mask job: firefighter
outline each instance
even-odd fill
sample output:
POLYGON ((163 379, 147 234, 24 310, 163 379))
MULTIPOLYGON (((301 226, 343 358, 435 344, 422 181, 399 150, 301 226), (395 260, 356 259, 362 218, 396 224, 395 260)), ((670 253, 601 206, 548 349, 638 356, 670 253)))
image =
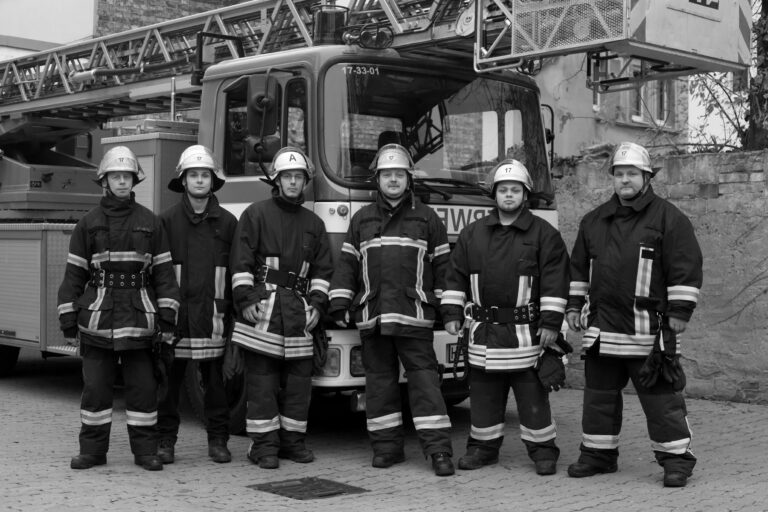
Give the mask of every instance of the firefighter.
MULTIPOLYGON (((644 386, 640 371, 653 348, 658 331, 667 325, 676 336, 683 333, 696 305, 702 281, 702 255, 690 220, 674 206, 654 193, 650 182, 655 173, 646 149, 634 143, 624 142, 619 145, 610 163, 615 193, 608 201, 587 214, 581 221, 571 257, 569 300, 566 315, 569 327, 576 331, 584 329, 582 348, 585 352, 585 382, 582 423, 583 433, 580 458, 567 469, 571 477, 585 477, 617 471, 618 445, 622 419, 622 390, 631 379, 646 416, 652 446, 657 461, 664 469, 663 486, 684 487, 697 460, 690 450, 691 437, 684 398, 678 384, 660 378, 654 386, 644 386)), ((671 348, 676 347, 678 341, 672 340, 671 348)))
POLYGON ((367 428, 373 449, 372 466, 384 469, 404 460, 404 435, 398 357, 406 371, 409 401, 417 434, 424 454, 431 459, 433 469, 439 477, 455 474, 449 432, 451 425, 441 393, 437 362, 433 346, 433 330, 448 264, 449 248, 446 229, 435 212, 415 198, 413 192, 413 163, 407 150, 399 144, 385 144, 378 152, 372 165, 378 190, 377 202, 361 209, 352 217, 332 284, 330 311, 339 327, 346 327, 350 322, 350 311, 354 313, 354 321, 360 333, 365 374, 367 428))
POLYGON ((231 321, 231 280, 228 269, 230 248, 237 222, 233 215, 220 206, 214 193, 224 185, 225 179, 222 170, 209 149, 201 145, 189 146, 180 156, 175 175, 168 184, 168 189, 182 194, 180 201, 162 213, 161 219, 169 240, 172 258, 182 297, 175 334, 175 350, 172 367, 168 377, 168 390, 160 403, 158 420, 159 442, 159 456, 164 464, 173 463, 180 421, 178 406, 180 388, 189 361, 197 361, 202 378, 204 397, 204 412, 208 444, 208 455, 215 463, 231 462, 231 455, 227 447, 229 435, 229 412, 222 371, 222 362, 231 321))
POLYGON ((469 348, 471 427, 466 454, 458 460, 459 469, 472 470, 498 462, 499 450, 503 440, 506 407, 510 386, 515 396, 522 440, 539 476, 555 474, 559 450, 555 444, 556 430, 551 413, 548 392, 541 383, 534 368, 543 349, 548 346, 557 351, 556 341, 563 322, 568 288, 568 260, 567 249, 558 231, 546 221, 533 215, 525 204, 533 186, 527 168, 517 160, 509 159, 501 162, 492 169, 486 183, 497 208, 486 217, 466 226, 460 234, 453 252, 445 290, 441 301, 446 330, 455 335, 462 329, 469 348))
POLYGON ((176 315, 179 308, 179 292, 173 270, 167 239, 160 220, 150 210, 136 203, 133 187, 144 179, 144 174, 133 152, 125 146, 117 146, 106 152, 98 167, 96 181, 104 188, 100 204, 88 212, 77 224, 72 233, 64 278, 58 292, 58 309, 61 328, 68 343, 80 346, 84 386, 81 401, 80 453, 71 459, 71 469, 86 469, 106 463, 112 420, 113 388, 119 358, 124 383, 128 432, 135 463, 147 470, 163 470, 163 465, 157 454, 157 387, 152 356, 153 342, 161 343, 161 350, 171 350, 176 315))
POLYGON ((323 221, 311 211, 303 207, 304 191, 314 175, 314 168, 301 149, 289 146, 280 150, 272 161, 268 179, 273 185, 272 198, 250 205, 243 213, 237 225, 230 261, 233 293, 237 316, 232 339, 237 353, 244 357, 247 383, 247 433, 252 440, 246 457, 261 468, 272 469, 279 467, 279 457, 302 463, 312 462, 315 454, 305 446, 313 364, 313 331, 327 308, 330 279, 333 271, 328 238, 323 221))

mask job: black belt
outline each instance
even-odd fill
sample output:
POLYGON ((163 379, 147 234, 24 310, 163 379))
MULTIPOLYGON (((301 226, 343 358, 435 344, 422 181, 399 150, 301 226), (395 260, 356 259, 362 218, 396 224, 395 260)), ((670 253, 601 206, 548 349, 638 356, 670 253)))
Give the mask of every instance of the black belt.
POLYGON ((303 295, 307 295, 310 281, 308 278, 302 277, 295 273, 273 269, 265 265, 261 267, 260 273, 256 276, 256 281, 268 284, 273 284, 287 289, 296 291, 303 295))
POLYGON ((91 269, 91 277, 90 284, 94 287, 99 287, 123 289, 141 289, 146 287, 149 283, 149 277, 147 273, 143 271, 131 273, 125 272, 108 272, 103 269, 91 269))
POLYGON ((469 313, 473 319, 480 322, 500 324, 508 323, 519 324, 528 324, 538 320, 539 316, 538 304, 534 303, 530 303, 524 306, 509 308, 501 308, 494 306, 484 307, 486 306, 471 305, 469 313))

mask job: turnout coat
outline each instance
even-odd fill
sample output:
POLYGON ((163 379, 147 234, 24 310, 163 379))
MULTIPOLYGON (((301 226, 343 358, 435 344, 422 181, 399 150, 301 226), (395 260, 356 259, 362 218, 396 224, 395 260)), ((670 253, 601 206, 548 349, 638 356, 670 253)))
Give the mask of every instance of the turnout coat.
POLYGON ((173 332, 179 307, 179 289, 174 275, 168 243, 161 222, 150 210, 135 202, 133 191, 129 200, 122 201, 110 195, 102 197, 100 204, 87 213, 76 225, 71 237, 64 278, 58 292, 58 310, 61 328, 67 337, 74 337, 79 330, 81 343, 117 350, 149 348, 157 331, 173 332))
POLYGON ((377 201, 359 210, 352 218, 332 284, 330 312, 350 310, 357 326, 363 335, 373 332, 378 323, 382 335, 408 337, 429 340, 433 340, 433 329, 444 285, 450 249, 445 227, 435 212, 408 193, 401 203, 393 208, 379 195, 377 201))
POLYGON ((199 360, 211 359, 223 356, 226 340, 231 327, 232 305, 231 276, 228 269, 231 243, 238 220, 229 212, 221 207, 215 195, 211 195, 205 211, 200 214, 195 214, 186 192, 179 202, 162 213, 161 220, 168 236, 174 271, 180 287, 181 300, 176 331, 177 342, 175 352, 176 357, 199 360))
POLYGON ((571 278, 567 311, 582 311, 582 323, 587 327, 583 337, 583 348, 590 348, 599 339, 599 355, 624 357, 646 357, 651 351, 659 326, 657 313, 689 321, 697 302, 702 282, 702 254, 690 220, 672 204, 656 195, 651 187, 633 206, 622 206, 615 194, 610 200, 589 213, 582 219, 571 256, 571 278))
POLYGON ((328 238, 323 221, 315 214, 299 204, 286 201, 275 192, 273 198, 250 205, 243 213, 237 225, 230 259, 233 293, 237 317, 231 341, 245 348, 271 357, 290 359, 304 359, 313 357, 313 336, 306 328, 308 318, 307 307, 312 306, 324 314, 326 310, 331 276, 333 269, 328 238), (264 267, 294 274, 309 281, 308 292, 306 296, 295 290, 262 281, 259 277, 264 267), (243 319, 242 309, 260 302, 267 315, 255 324, 243 319))
POLYGON ((531 306, 539 312, 539 320, 529 323, 502 323, 484 322, 467 318, 464 327, 468 336, 469 365, 489 371, 520 371, 533 367, 541 351, 540 342, 536 334, 539 326, 558 331, 562 328, 568 289, 568 258, 567 249, 558 231, 546 221, 533 215, 525 206, 515 222, 507 226, 501 225, 497 210, 465 227, 460 234, 451 256, 446 288, 442 296, 443 321, 462 320, 464 306, 471 303, 483 307, 510 308, 531 306))

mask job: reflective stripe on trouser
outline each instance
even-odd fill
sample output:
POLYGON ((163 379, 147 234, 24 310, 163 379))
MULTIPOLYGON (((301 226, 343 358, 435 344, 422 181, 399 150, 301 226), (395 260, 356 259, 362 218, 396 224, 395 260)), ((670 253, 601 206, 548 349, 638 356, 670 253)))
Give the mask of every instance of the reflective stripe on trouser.
POLYGON ((435 453, 446 452, 452 455, 450 435, 450 422, 440 388, 437 363, 431 341, 425 340, 390 336, 370 335, 362 338, 363 362, 366 374, 366 413, 369 437, 375 454, 392 453, 402 453, 404 444, 404 435, 400 386, 398 380, 400 370, 398 358, 402 362, 408 381, 408 395, 417 435, 423 452, 428 456, 435 453))
POLYGON ((126 418, 131 450, 136 455, 146 455, 155 454, 157 450, 156 424, 157 420, 157 384, 154 376, 151 354, 148 349, 122 351, 118 352, 83 344, 82 349, 82 368, 84 385, 81 401, 81 411, 80 452, 86 454, 106 454, 108 450, 111 423, 108 419, 107 411, 111 411, 113 399, 113 387, 118 367, 117 362, 120 358, 125 389, 126 418))
POLYGON ((253 442, 251 452, 256 457, 276 455, 281 448, 288 450, 296 450, 304 447, 311 394, 312 359, 286 360, 269 357, 249 350, 241 350, 245 355, 247 390, 247 405, 246 432, 253 442))
MULTIPOLYGON (((212 360, 205 360, 197 361, 196 365, 200 373, 203 396, 203 409, 208 439, 222 439, 226 441, 229 439, 229 410, 222 372, 222 365, 223 357, 212 360)), ((171 439, 175 442, 177 438, 180 422, 179 406, 180 390, 185 378, 185 374, 189 366, 190 359, 176 357, 174 361, 168 380, 168 390, 165 397, 158 407, 158 418, 157 427, 159 439, 171 439)))
POLYGON ((467 447, 478 447, 489 453, 498 453, 504 437, 504 421, 510 386, 514 393, 520 424, 520 434, 529 456, 533 460, 557 460, 560 452, 555 443, 556 432, 547 392, 541 385, 534 370, 530 369, 522 372, 488 372, 473 367, 470 372, 471 385, 470 389, 471 429, 467 447))
POLYGON ((631 379, 638 393, 638 397, 646 417, 648 432, 657 461, 666 468, 690 474, 697 460, 690 451, 691 434, 686 417, 687 411, 682 394, 673 390, 671 385, 661 380, 651 390, 637 383, 637 375, 645 359, 607 357, 588 354, 585 360, 586 387, 584 391, 584 401, 582 421, 583 436, 579 461, 602 467, 616 463, 619 453, 618 448, 623 416, 623 389, 631 379))

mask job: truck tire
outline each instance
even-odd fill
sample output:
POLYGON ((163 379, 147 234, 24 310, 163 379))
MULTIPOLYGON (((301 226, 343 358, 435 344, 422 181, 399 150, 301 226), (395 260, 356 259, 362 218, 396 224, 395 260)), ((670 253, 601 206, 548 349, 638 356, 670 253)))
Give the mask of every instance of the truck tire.
POLYGON ((0 376, 5 376, 10 374, 16 365, 18 359, 20 348, 11 346, 0 346, 0 376))
MULTIPOLYGON (((246 393, 245 376, 242 374, 234 379, 225 381, 230 416, 229 433, 235 435, 245 432, 246 414, 246 393)), ((204 396, 201 372, 197 361, 188 361, 185 377, 185 387, 190 405, 196 417, 205 424, 204 407, 204 396)))

